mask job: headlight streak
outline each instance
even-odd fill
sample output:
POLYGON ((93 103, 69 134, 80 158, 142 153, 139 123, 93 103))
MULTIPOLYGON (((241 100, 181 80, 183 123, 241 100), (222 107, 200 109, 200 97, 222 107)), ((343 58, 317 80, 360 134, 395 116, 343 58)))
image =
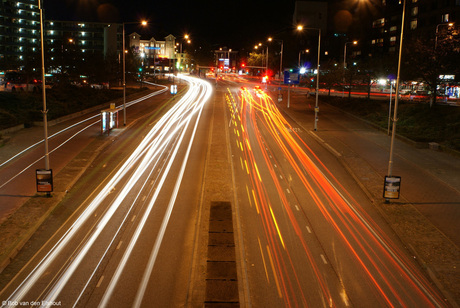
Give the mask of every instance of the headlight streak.
MULTIPOLYGON (((183 174, 187 160, 186 159, 188 156, 195 132, 194 130, 192 137, 190 141, 186 156, 183 161, 179 177, 175 185, 174 192, 170 200, 166 214, 163 220, 161 228, 156 240, 148 263, 147 270, 144 275, 135 301, 134 306, 139 306, 144 295, 148 280, 158 253, 158 252, 174 203, 183 174)), ((154 195, 151 200, 127 248, 124 253, 121 261, 118 266, 100 303, 100 307, 106 307, 115 288, 138 239, 149 214, 153 207, 160 191, 161 190, 157 188, 154 195)), ((196 103, 193 115, 198 111, 198 118, 196 121, 195 130, 198 123, 204 103, 207 101, 212 90, 210 84, 206 83, 207 91, 204 98, 201 97, 195 100, 201 104, 196 103)), ((172 157, 169 161, 167 168, 167 171, 171 167, 178 150, 179 150, 179 145, 174 150, 172 157)), ((160 181, 159 188, 163 184, 168 174, 165 172, 160 181)), ((180 139, 181 141, 186 131, 184 129, 181 135, 180 139)), ((188 126, 191 117, 188 117, 186 126, 188 126)), ((182 78, 189 80, 186 76, 182 78)), ((191 79, 190 82, 194 80, 195 79, 191 79)))
MULTIPOLYGON (((128 181, 94 229, 94 233, 87 240, 85 244, 73 258, 72 262, 47 294, 46 301, 51 302, 55 300, 69 280, 84 257, 100 233, 107 224, 123 200, 138 180, 145 172, 149 164, 154 163, 153 171, 158 161, 154 161, 167 149, 169 141, 181 130, 185 128, 198 109, 201 110, 205 101, 209 98, 209 92, 200 96, 200 106, 193 98, 200 92, 197 83, 191 78, 183 78, 194 84, 182 99, 175 105, 158 121, 136 149, 88 206, 81 215, 65 233, 13 293, 9 298, 9 302, 20 301, 44 273, 52 262, 57 258, 59 253, 70 241, 109 193, 143 155, 144 157, 128 181)), ((206 84, 208 92, 212 88, 206 84)), ((162 175, 167 174, 167 169, 162 175)))
MULTIPOLYGON (((163 87, 163 89, 153 92, 147 95, 127 103, 128 107, 138 103, 152 97, 163 93, 168 90, 167 86, 154 84, 155 83, 145 82, 150 84, 163 87)), ((51 139, 59 135, 72 128, 82 124, 95 118, 99 118, 100 114, 96 114, 67 127, 49 136, 48 139, 51 139)), ((5 161, 0 164, 0 168, 16 158, 44 142, 44 140, 41 140, 21 151, 5 161)), ((44 158, 44 155, 38 159, 18 173, 9 179, 1 185, 0 184, 0 189, 12 181, 17 177, 29 169, 34 165, 44 158)), ((48 153, 50 154, 75 137, 87 129, 96 124, 100 122, 100 120, 96 120, 98 121, 93 122, 85 127, 59 145, 48 153)))
MULTIPOLYGON (((391 247, 383 232, 373 222, 366 213, 357 209, 357 203, 295 132, 291 135, 286 128, 293 132, 292 128, 266 94, 258 91, 259 99, 254 99, 248 89, 244 89, 240 93, 239 97, 242 104, 241 114, 243 127, 249 124, 253 128, 257 141, 256 143, 260 148, 272 179, 276 187, 285 210, 317 275, 317 279, 324 293, 323 297, 331 302, 330 294, 313 259, 310 255, 301 230, 297 223, 268 156, 266 146, 257 129, 256 116, 252 109, 259 111, 257 115, 278 146, 325 217, 331 224, 374 285, 386 303, 391 306, 393 302, 404 303, 407 299, 402 299, 399 295, 406 290, 401 287, 408 282, 415 288, 415 292, 429 305, 441 307, 443 302, 437 293, 433 291, 426 279, 407 259, 403 253, 397 251, 397 248, 391 247), (331 208, 343 224, 362 254, 366 256, 366 261, 359 255, 355 248, 330 213, 331 208), (306 154, 293 136, 295 135, 303 146, 308 149, 329 175, 329 179, 306 154), (321 193, 322 198, 304 176, 308 173, 321 193), (382 281, 395 299, 391 300, 381 286, 382 281), (331 178, 349 198, 345 197, 333 183, 331 178), (385 275, 393 275, 393 285, 385 275), (395 267, 389 268, 386 262, 390 262, 395 267), (373 273, 379 273, 379 280, 375 278, 373 273), (372 264, 372 272, 366 263, 372 264), (246 120, 246 114, 251 115, 250 119, 246 120), (326 197, 327 205, 321 199, 326 197), (404 282, 401 281, 400 276, 404 277, 404 282), (394 281, 401 284, 395 286, 394 281), (381 260, 385 255, 385 261, 381 260), (386 271, 384 275, 382 268, 386 271)), ((267 205, 267 196, 265 190, 256 179, 252 172, 250 180, 257 193, 263 213, 267 205)), ((282 258, 274 247, 271 238, 273 231, 264 213, 262 219, 266 236, 274 255, 275 259, 282 258)), ((255 162, 252 152, 248 146, 243 154, 253 167, 255 162)), ((280 277, 284 283, 281 267, 277 266, 280 277)), ((243 134, 242 139, 249 140, 248 134, 243 134)), ((285 296, 287 296, 286 287, 283 287, 285 296)), ((229 108, 235 109, 229 102, 229 108)), ((257 204, 255 196, 253 201, 257 204)), ((412 301, 406 304, 414 304, 412 301)), ((290 306, 289 300, 286 304, 290 306)), ((235 120, 234 125, 238 126, 235 120)), ((286 250, 289 259, 289 254, 286 250)))

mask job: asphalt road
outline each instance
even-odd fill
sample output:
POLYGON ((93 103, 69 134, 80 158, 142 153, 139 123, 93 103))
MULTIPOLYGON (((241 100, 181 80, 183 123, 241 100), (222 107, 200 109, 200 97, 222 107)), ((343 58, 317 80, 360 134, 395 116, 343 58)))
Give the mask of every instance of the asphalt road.
MULTIPOLYGON (((201 192, 201 182, 207 139, 206 117, 210 114, 203 108, 211 93, 210 84, 191 78, 189 90, 178 102, 172 103, 161 116, 146 107, 138 113, 139 118, 129 129, 118 137, 114 134, 114 143, 102 153, 64 201, 48 223, 53 224, 53 219, 58 220, 60 211, 63 216, 67 208, 76 210, 60 228, 55 221, 57 230, 46 243, 36 248, 36 253, 1 293, 2 306, 11 307, 18 303, 39 302, 50 305, 59 304, 66 307, 77 306, 100 306, 104 307, 147 306, 175 307, 186 301, 193 250, 193 241, 199 196, 201 192)), ((46 227, 37 232, 36 238, 41 231, 45 239, 46 227)))
POLYGON ((228 97, 228 111, 232 118, 230 133, 236 189, 246 255, 248 283, 251 302, 257 307, 305 306, 324 307, 337 306, 341 307, 354 306, 370 307, 391 306, 415 307, 444 306, 442 298, 409 255, 397 238, 381 219, 368 199, 331 153, 323 148, 308 134, 285 119, 267 94, 250 86, 246 89, 240 89, 238 84, 227 82, 231 93, 228 97))
POLYGON ((241 84, 230 81, 219 82, 220 96, 225 92, 226 113, 216 115, 221 109, 208 104, 212 90, 207 82, 191 78, 189 90, 180 101, 168 103, 160 113, 157 103, 140 105, 130 110, 131 122, 126 131, 114 131, 112 142, 91 165, 50 218, 36 233, 16 263, 17 274, 0 294, 3 307, 12 307, 22 302, 81 307, 179 307, 188 302, 193 263, 200 225, 201 198, 210 141, 210 127, 227 132, 233 179, 233 206, 237 238, 238 280, 241 306, 266 307, 300 306, 321 307, 378 307, 382 306, 419 307, 444 307, 443 299, 386 223, 376 211, 365 194, 331 152, 324 149, 311 134, 287 120, 266 93, 251 86, 241 90, 241 84), (229 120, 213 123, 213 115, 229 120))

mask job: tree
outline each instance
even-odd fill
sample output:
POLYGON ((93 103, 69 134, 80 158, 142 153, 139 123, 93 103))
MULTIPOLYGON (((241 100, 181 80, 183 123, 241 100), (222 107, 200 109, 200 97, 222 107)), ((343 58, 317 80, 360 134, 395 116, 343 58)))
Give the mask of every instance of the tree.
POLYGON ((437 88, 441 81, 439 76, 450 74, 454 75, 460 73, 457 60, 460 55, 460 39, 459 35, 445 35, 436 39, 429 40, 420 38, 416 38, 408 42, 404 50, 404 78, 415 80, 420 78, 427 83, 431 93, 430 103, 435 104, 437 95, 437 88))
POLYGON ((265 60, 265 55, 264 55, 260 53, 252 52, 249 54, 248 61, 248 65, 251 66, 262 66, 265 60))
POLYGON ((333 87, 341 83, 343 74, 343 68, 336 62, 330 59, 327 63, 322 65, 322 69, 321 73, 320 82, 325 85, 325 86, 328 90, 328 94, 330 97, 331 90, 333 87))

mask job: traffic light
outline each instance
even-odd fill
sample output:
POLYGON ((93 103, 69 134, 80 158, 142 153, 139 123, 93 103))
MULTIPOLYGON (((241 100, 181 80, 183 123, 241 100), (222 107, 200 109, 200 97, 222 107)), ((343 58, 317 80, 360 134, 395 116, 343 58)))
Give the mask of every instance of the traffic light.
POLYGON ((242 63, 241 66, 242 67, 244 68, 245 67, 245 63, 242 63))
POLYGON ((138 72, 143 72, 141 71, 143 70, 141 66, 138 70, 140 71, 138 72))

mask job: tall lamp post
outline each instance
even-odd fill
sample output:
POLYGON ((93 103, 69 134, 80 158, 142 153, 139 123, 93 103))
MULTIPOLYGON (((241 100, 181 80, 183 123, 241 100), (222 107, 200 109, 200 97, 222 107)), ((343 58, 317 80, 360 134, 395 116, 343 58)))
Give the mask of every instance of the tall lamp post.
POLYGON ((283 40, 275 39, 271 38, 273 37, 269 37, 268 40, 270 43, 273 40, 280 41, 281 43, 280 60, 280 67, 279 76, 281 80, 283 78, 281 77, 283 72, 282 68, 283 56, 284 41, 283 40))
POLYGON ((321 29, 319 28, 304 28, 304 27, 300 25, 296 27, 298 31, 309 30, 317 30, 318 32, 318 42, 317 63, 317 67, 316 88, 316 93, 315 110, 315 114, 314 129, 316 132, 318 127, 317 127, 319 108, 318 104, 319 98, 319 82, 320 62, 320 58, 321 50, 320 52, 321 44, 321 29))
POLYGON ((268 73, 268 45, 264 45, 261 43, 259 43, 258 46, 260 47, 265 46, 266 48, 266 55, 265 60, 266 76, 268 73))
POLYGON ((344 70, 347 68, 346 60, 347 50, 347 45, 350 44, 356 45, 357 43, 357 41, 353 41, 351 42, 347 42, 345 43, 344 52, 344 66, 343 64, 344 70))
MULTIPOLYGON (((396 90, 395 100, 393 120, 392 131, 390 146, 390 150, 388 168, 388 177, 392 176, 393 163, 394 143, 395 138, 396 134, 397 114, 398 105, 399 97, 399 89, 400 75, 401 61, 403 42, 404 28, 405 16, 406 0, 404 0, 403 6, 401 27, 400 40, 397 74, 396 85, 395 92, 396 90)), ((386 202, 389 202, 389 199, 386 199, 386 202)))
POLYGON ((299 69, 301 65, 301 55, 302 53, 306 54, 304 53, 308 53, 311 51, 308 49, 304 50, 300 50, 299 52, 298 59, 298 65, 299 69))
MULTIPOLYGON (((346 60, 347 56, 347 44, 351 44, 356 45, 357 43, 357 41, 354 41, 350 42, 346 42, 344 46, 344 62, 343 67, 344 71, 343 76, 343 81, 345 84, 345 72, 347 68, 346 60)), ((344 90, 342 95, 343 97, 344 95, 344 90)), ((351 92, 351 89, 350 90, 351 92)))
MULTIPOLYGON (((125 25, 128 24, 139 24, 139 22, 123 22, 122 27, 122 43, 123 51, 122 49, 123 57, 123 125, 126 126, 126 66, 125 59, 126 55, 125 44, 125 25)), ((147 25, 147 21, 141 21, 140 23, 143 27, 147 25)))
POLYGON ((41 46, 41 55, 42 85, 42 89, 43 109, 42 113, 43 113, 44 138, 45 152, 45 169, 50 170, 49 156, 48 139, 48 135, 47 112, 48 112, 46 104, 46 94, 45 69, 44 46, 44 26, 43 24, 44 20, 43 15, 42 0, 39 0, 38 2, 40 18, 40 24, 41 46))

